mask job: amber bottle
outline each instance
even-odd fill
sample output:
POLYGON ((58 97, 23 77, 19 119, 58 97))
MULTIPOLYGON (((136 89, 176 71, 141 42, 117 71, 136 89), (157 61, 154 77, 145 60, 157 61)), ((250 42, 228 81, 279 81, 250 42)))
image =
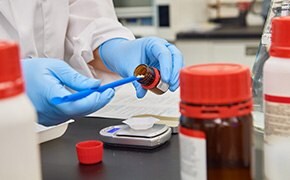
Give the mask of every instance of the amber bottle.
POLYGON ((249 68, 236 64, 203 64, 185 68, 181 71, 180 78, 180 91, 181 95, 180 110, 181 114, 179 132, 180 148, 181 170, 181 176, 183 180, 191 179, 198 180, 247 180, 251 179, 251 147, 252 117, 251 113, 252 107, 251 81, 249 68))
POLYGON ((142 85, 143 88, 151 91, 156 94, 160 94, 159 95, 164 93, 168 90, 169 86, 168 84, 163 82, 161 78, 160 73, 158 69, 154 67, 151 67, 145 64, 141 64, 135 68, 134 74, 135 76, 142 75, 145 77, 137 81, 142 85))

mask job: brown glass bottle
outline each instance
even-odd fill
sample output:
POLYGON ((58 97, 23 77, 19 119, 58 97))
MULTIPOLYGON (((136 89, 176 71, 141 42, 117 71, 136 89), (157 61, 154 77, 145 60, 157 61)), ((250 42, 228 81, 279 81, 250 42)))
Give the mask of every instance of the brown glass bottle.
POLYGON ((189 118, 181 116, 180 121, 180 125, 184 128, 193 129, 199 131, 205 132, 207 152, 206 154, 207 174, 207 180, 246 180, 251 179, 250 173, 251 163, 251 146, 252 116, 249 114, 244 116, 238 117, 218 119, 213 119, 209 120, 189 118))
POLYGON ((165 93, 168 89, 169 85, 161 80, 160 73, 158 69, 154 67, 151 67, 145 64, 141 64, 135 68, 134 74, 135 76, 142 75, 145 77, 137 81, 142 85, 143 88, 151 91, 155 93, 156 94, 161 94, 165 93))
POLYGON ((181 114, 179 131, 180 141, 181 165, 181 173, 182 179, 215 180, 251 180, 251 148, 252 142, 251 138, 252 128, 252 116, 251 114, 252 106, 251 83, 249 70, 243 66, 235 64, 207 64, 188 67, 181 71, 180 80, 181 95, 180 110, 181 114))

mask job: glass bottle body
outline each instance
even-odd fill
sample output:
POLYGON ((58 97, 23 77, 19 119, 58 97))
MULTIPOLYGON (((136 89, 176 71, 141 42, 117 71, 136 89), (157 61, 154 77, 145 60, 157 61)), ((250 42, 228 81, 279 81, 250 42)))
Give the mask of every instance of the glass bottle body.
POLYGON ((144 77, 138 81, 142 86, 143 88, 151 91, 154 93, 159 95, 164 93, 168 90, 169 86, 168 84, 163 82, 161 78, 159 70, 157 68, 148 66, 149 65, 141 64, 135 68, 134 75, 136 76, 143 75, 144 77))
POLYGON ((205 136, 206 148, 206 170, 207 174, 206 175, 208 180, 214 180, 218 179, 229 180, 251 180, 251 143, 252 121, 252 117, 251 113, 246 115, 237 117, 227 118, 205 119, 191 118, 183 116, 180 117, 180 127, 188 130, 192 130, 198 132, 204 133, 205 136))
POLYGON ((269 50, 271 43, 271 31, 272 29, 271 24, 272 20, 274 17, 283 16, 288 16, 290 13, 289 2, 290 4, 289 0, 272 0, 270 6, 267 17, 264 27, 262 36, 259 47, 254 64, 252 71, 253 89, 254 105, 254 109, 257 111, 263 112, 263 68, 265 63, 269 58, 269 50))

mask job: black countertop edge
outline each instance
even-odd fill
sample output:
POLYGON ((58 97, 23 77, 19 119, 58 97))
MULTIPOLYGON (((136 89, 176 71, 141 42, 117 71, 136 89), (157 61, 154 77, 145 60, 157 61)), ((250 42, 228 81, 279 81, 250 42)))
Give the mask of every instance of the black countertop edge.
POLYGON ((180 40, 187 40, 194 39, 199 40, 216 39, 225 40, 225 39, 229 40, 234 39, 260 39, 262 34, 263 27, 261 26, 250 26, 246 27, 230 26, 224 26, 226 27, 221 27, 211 31, 205 32, 197 32, 193 31, 181 32, 177 33, 177 39, 180 40))

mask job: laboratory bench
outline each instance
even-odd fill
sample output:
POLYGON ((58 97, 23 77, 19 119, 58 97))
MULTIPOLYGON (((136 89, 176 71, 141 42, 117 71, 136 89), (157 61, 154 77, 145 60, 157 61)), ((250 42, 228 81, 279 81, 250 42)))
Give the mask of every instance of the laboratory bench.
POLYGON ((205 63, 226 62, 243 64, 251 68, 253 66, 261 37, 263 28, 262 26, 251 26, 243 27, 226 25, 211 31, 203 32, 190 31, 182 32, 177 33, 177 36, 175 44, 181 51, 184 57, 186 65, 205 63))
MULTIPOLYGON (((90 140, 99 140, 100 138, 99 131, 103 128, 108 126, 121 124, 121 120, 111 119, 86 117, 88 118, 78 118, 74 123, 70 124, 65 134, 60 138, 40 144, 43 180, 96 180, 114 180, 118 179, 125 180, 180 180, 179 144, 178 135, 174 133, 169 142, 153 150, 149 150, 126 148, 121 148, 106 146, 104 148, 103 162, 93 165, 83 165, 78 162, 75 149, 75 144, 81 141, 90 140)), ((257 149, 255 150, 256 178, 258 180, 262 179, 260 162, 262 154, 261 150, 257 149)))
POLYGON ((113 125, 118 125, 122 123, 121 120, 100 118, 78 118, 74 123, 70 124, 65 134, 60 138, 50 141, 41 144, 41 156, 43 180, 89 180, 93 179, 104 180, 117 180, 115 179, 128 180, 176 180, 180 179, 179 154, 178 135, 173 135, 169 142, 155 149, 149 150, 126 148, 109 147, 107 146, 104 147, 103 162, 95 165, 83 165, 78 162, 75 148, 75 144, 81 141, 90 140, 99 140, 100 138, 99 131, 103 128, 113 125))

